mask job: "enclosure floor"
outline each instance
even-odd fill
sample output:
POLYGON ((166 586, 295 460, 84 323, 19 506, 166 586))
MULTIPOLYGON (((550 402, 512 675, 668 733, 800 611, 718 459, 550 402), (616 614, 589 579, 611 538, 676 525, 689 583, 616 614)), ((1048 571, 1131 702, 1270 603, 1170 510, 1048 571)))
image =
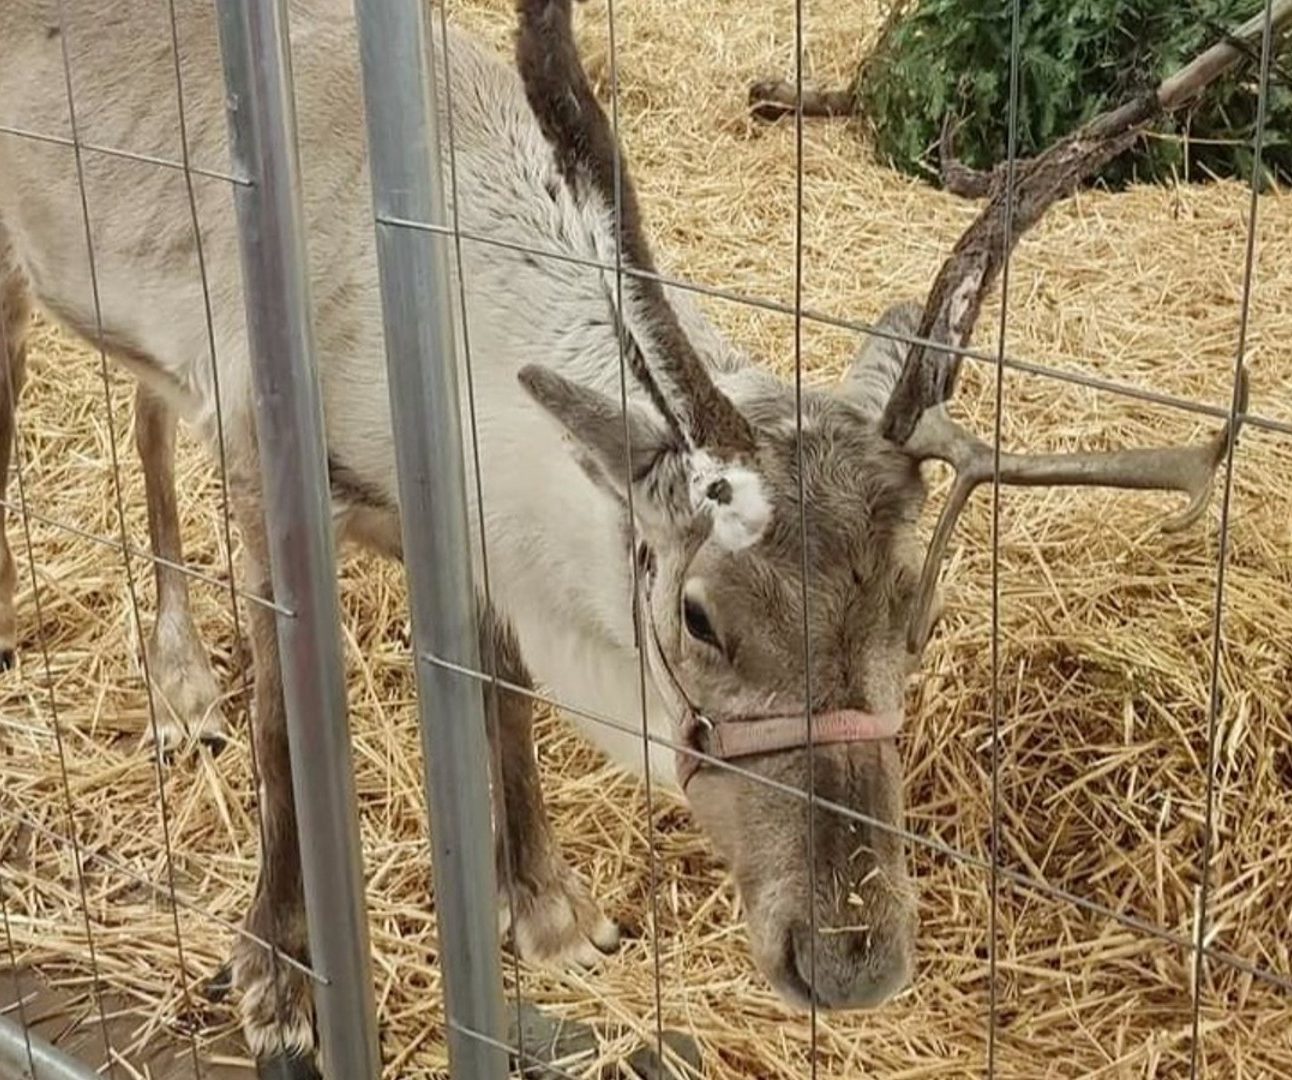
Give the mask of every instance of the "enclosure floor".
MULTIPOLYGON (((546 797, 561 844, 608 913, 636 932, 598 971, 552 972, 505 963, 507 985, 554 1013, 597 1024, 607 1062, 652 1036, 657 1021, 695 1035, 708 1080, 982 1079, 990 1052, 1000 1080, 1187 1078, 1227 1080, 1292 1077, 1292 533, 1292 437, 1249 427, 1238 444, 1229 503, 1220 671, 1212 665, 1223 491, 1193 528, 1167 537, 1158 528, 1181 500, 1157 493, 1006 491, 999 506, 999 697, 993 698, 991 492, 977 494, 959 524, 943 579, 947 613, 926 655, 901 739, 912 876, 919 895, 918 967, 912 988, 874 1014, 822 1015, 814 1038, 805 1016, 781 1004, 751 964, 741 905, 726 873, 682 804, 611 768, 557 717, 541 718, 538 747, 546 797), (1196 970, 1191 949, 1205 888, 1209 944, 1250 968, 1282 974, 1281 985, 1215 960, 1196 970), (1000 877, 989 875, 993 717, 999 722, 1000 877), (1215 673, 1219 692, 1212 798, 1207 797, 1209 698, 1215 673)), ((234 737, 221 757, 185 752, 158 772, 121 554, 57 526, 118 536, 109 434, 116 435, 130 544, 147 550, 144 498, 131 438, 131 382, 115 373, 110 415, 93 352, 38 323, 20 416, 23 483, 33 511, 31 546, 10 514, 20 582, 18 667, 0 675, 0 866, 11 951, 0 937, 0 958, 79 994, 96 966, 121 1016, 112 1042, 136 1066, 164 1030, 184 1048, 186 1024, 200 1012, 202 1054, 215 1054, 234 1023, 230 1006, 198 1008, 199 986, 225 962, 256 878, 257 831, 246 734, 245 657, 222 585, 194 584, 194 612, 228 695, 234 737)), ((623 140, 663 268, 702 284, 787 304, 794 300, 796 163, 793 124, 757 125, 745 113, 750 81, 793 72, 793 2, 635 0, 615 4, 623 140)), ((1012 261, 1006 351, 1030 362, 1223 408, 1228 405, 1239 332, 1249 194, 1241 183, 1081 193, 1027 234, 1012 261)), ((376 982, 388 1080, 444 1076, 446 1054, 405 595, 400 568, 347 552, 340 569, 346 661, 376 982)), ((921 296, 978 208, 876 164, 857 125, 820 122, 804 126, 802 249, 806 308, 868 321, 898 300, 921 296)), ((1104 448, 1204 439, 1212 420, 1067 382, 1007 371, 1001 437, 1009 450, 1104 448)), ((1253 411, 1292 424, 1292 196, 1261 198, 1247 351, 1253 411)), ((806 3, 807 74, 824 85, 844 81, 881 20, 876 2, 806 3)), ((223 582, 227 559, 216 470, 184 439, 178 484, 188 561, 223 582)), ((703 297, 712 319, 759 362, 787 377, 795 366, 792 318, 703 297)), ((807 322, 802 340, 806 380, 826 384, 840 377, 859 345, 855 334, 807 322)), ((954 412, 982 434, 994 430, 994 367, 968 363, 954 412)), ((457 0, 451 16, 508 53, 514 0, 457 0)), ((604 0, 577 6, 589 68, 604 95, 609 73, 604 0)), ((998 291, 980 319, 975 345, 992 353, 1001 314, 998 291)), ((134 559, 144 630, 151 626, 152 579, 145 561, 134 559)), ((929 531, 947 476, 930 468, 929 531)), ((571 1063, 576 1076, 598 1077, 597 1060, 571 1063)))
MULTIPOLYGON (((0 971, 0 1015, 25 1022, 33 1033, 79 1061, 108 1075, 109 1054, 104 1045, 105 1028, 110 1045, 124 1047, 136 1039, 141 1022, 136 1003, 122 994, 109 991, 102 995, 106 1024, 87 989, 51 986, 35 973, 24 970, 15 973, 7 967, 0 971)), ((233 1033, 202 1044, 197 1066, 193 1060, 191 1042, 164 1028, 149 1037, 146 1047, 129 1058, 136 1074, 159 1080, 254 1080, 255 1070, 247 1059, 241 1039, 233 1033)))

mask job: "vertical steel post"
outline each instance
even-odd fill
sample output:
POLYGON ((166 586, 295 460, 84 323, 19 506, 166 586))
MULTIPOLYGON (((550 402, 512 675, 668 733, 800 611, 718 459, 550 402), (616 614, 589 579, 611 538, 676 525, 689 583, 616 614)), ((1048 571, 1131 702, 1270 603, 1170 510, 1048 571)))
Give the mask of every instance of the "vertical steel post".
POLYGON ((446 250, 449 238, 392 224, 393 219, 440 224, 446 218, 431 41, 424 0, 355 0, 360 36, 391 403, 424 749, 440 947, 452 1073, 467 1080, 491 1080, 507 1073, 491 824, 489 754, 481 683, 421 659, 429 654, 478 671, 479 649, 449 265, 446 250))
POLYGON ((6 1017, 0 1016, 0 1077, 11 1077, 15 1080, 99 1080, 100 1074, 97 1070, 72 1058, 32 1032, 25 1029, 6 1017))
POLYGON ((334 1080, 377 1078, 380 1067, 356 802, 347 718, 332 521, 321 401, 315 361, 285 0, 223 0, 218 5, 232 147, 237 169, 251 184, 236 188, 249 342, 252 358, 260 457, 275 600, 292 613, 277 618, 296 810, 302 837, 301 856, 312 965, 325 980, 314 991, 323 1061, 334 1080))

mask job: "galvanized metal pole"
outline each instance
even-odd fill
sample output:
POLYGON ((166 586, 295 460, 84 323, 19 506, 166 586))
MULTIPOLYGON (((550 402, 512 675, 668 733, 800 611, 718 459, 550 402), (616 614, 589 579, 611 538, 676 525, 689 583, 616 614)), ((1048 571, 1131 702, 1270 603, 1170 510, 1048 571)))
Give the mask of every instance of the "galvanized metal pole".
POLYGON ((223 0, 217 5, 235 167, 251 184, 236 188, 249 342, 252 356, 259 446, 275 600, 291 612, 277 619, 297 815, 302 836, 301 856, 312 965, 325 981, 314 988, 322 1057, 333 1080, 377 1078, 380 1064, 340 636, 335 555, 322 409, 315 363, 291 71, 287 35, 286 0, 223 0))
POLYGON ((471 1080, 491 1080, 507 1073, 491 820, 488 748, 481 683, 421 659, 427 653, 478 671, 479 653, 450 274, 446 248, 448 238, 387 223, 395 219, 439 224, 445 220, 436 95, 425 0, 355 0, 360 36, 405 560, 409 582, 433 849, 433 865, 453 1076, 471 1080))
POLYGON ((5 1017, 0 1017, 0 1078, 16 1080, 101 1080, 97 1070, 70 1057, 33 1033, 5 1017))

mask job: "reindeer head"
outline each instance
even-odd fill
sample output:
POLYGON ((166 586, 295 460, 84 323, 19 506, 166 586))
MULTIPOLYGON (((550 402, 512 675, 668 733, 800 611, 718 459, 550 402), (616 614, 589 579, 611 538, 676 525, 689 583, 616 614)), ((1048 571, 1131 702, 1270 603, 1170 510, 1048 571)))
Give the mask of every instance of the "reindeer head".
POLYGON ((1182 524, 1200 513, 1230 431, 1199 448, 1058 456, 999 455, 947 418, 944 405, 955 385, 957 359, 935 346, 965 343, 1010 231, 985 226, 957 247, 927 303, 890 308, 841 387, 802 393, 769 379, 734 378, 725 394, 708 374, 659 285, 611 130, 585 79, 571 35, 569 0, 522 0, 518 58, 527 93, 570 192, 585 212, 603 214, 613 237, 615 181, 619 180, 626 279, 622 306, 607 292, 630 368, 649 399, 626 405, 536 366, 521 373, 528 391, 568 430, 588 470, 620 494, 635 519, 638 628, 653 679, 675 719, 679 777, 699 823, 731 866, 744 903, 755 962, 786 1000, 830 1008, 877 1006, 906 984, 913 966, 915 915, 902 838, 901 768, 895 738, 902 723, 905 687, 935 623, 937 570, 957 516, 974 487, 997 474, 1003 484, 1090 484, 1186 490, 1194 496, 1182 524), (921 554, 914 527, 925 497, 919 465, 931 457, 951 463, 959 474, 930 546, 921 554))
MULTIPOLYGON (((631 502, 636 519, 639 632, 653 679, 676 721, 675 739, 709 756, 735 757, 742 773, 704 766, 701 758, 679 754, 678 770, 697 820, 732 867, 741 891, 758 964, 785 997, 804 1003, 814 961, 818 1001, 831 1006, 876 1004, 906 983, 911 965, 914 922, 902 843, 893 833, 818 808, 809 842, 806 801, 791 791, 807 791, 892 827, 901 822, 900 761, 894 741, 911 661, 906 630, 919 582, 919 554, 912 530, 924 497, 917 464, 877 433, 878 414, 846 394, 806 394, 800 456, 794 394, 777 380, 762 381, 738 406, 749 422, 750 443, 740 465, 707 480, 726 504, 699 487, 694 451, 646 406, 629 406, 632 455, 625 453, 625 422, 618 404, 538 368, 522 376, 535 397, 560 420, 599 477, 631 502), (807 700, 823 743, 840 734, 858 741, 817 746, 809 763, 807 700), (813 896, 820 925, 814 959, 809 942, 813 896), (742 499, 757 511, 756 529, 738 509, 742 499), (808 507, 804 545, 800 507, 808 507)), ((858 366, 868 372, 884 350, 872 348, 858 366)))

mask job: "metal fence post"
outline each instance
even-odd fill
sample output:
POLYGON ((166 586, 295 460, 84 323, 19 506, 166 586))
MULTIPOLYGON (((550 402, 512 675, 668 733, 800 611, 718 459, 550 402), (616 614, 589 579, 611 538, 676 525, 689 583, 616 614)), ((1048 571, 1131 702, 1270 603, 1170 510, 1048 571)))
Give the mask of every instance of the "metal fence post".
POLYGON ((16 1080, 98 1080, 100 1073, 94 1068, 67 1055, 31 1031, 25 1029, 6 1017, 0 1016, 0 1077, 12 1077, 16 1080))
POLYGON ((362 60, 385 330, 406 567, 409 585, 431 830, 440 951, 453 1076, 479 1080, 507 1074, 496 900, 498 896, 491 838, 489 756, 481 682, 421 659, 429 654, 478 671, 479 649, 449 265, 445 248, 449 238, 401 227, 394 220, 440 223, 446 219, 430 33, 423 0, 356 0, 362 60))
POLYGON ((277 618, 296 807, 302 836, 301 855, 312 964, 325 981, 314 988, 322 1057, 333 1080, 364 1080, 381 1074, 340 634, 334 542, 321 401, 315 361, 285 0, 223 0, 218 6, 233 151, 238 168, 251 184, 236 188, 249 342, 251 350, 273 584, 276 600, 293 614, 277 618))

